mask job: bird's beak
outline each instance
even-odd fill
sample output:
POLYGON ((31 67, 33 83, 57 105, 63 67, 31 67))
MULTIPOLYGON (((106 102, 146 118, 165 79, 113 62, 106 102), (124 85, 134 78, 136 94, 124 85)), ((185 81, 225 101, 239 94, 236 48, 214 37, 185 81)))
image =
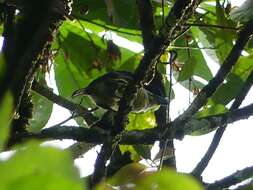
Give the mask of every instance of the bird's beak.
POLYGON ((84 89, 79 89, 74 92, 71 97, 73 98, 77 96, 83 95, 87 95, 87 91, 86 88, 82 88, 84 89))

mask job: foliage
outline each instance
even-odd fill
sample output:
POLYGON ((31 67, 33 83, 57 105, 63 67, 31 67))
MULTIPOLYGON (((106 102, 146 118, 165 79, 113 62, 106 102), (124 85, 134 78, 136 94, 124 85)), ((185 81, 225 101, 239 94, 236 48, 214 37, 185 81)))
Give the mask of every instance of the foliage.
MULTIPOLYGON (((187 22, 179 22, 174 11, 180 10, 187 1, 165 1, 164 5, 160 1, 150 0, 153 11, 152 15, 154 26, 145 28, 141 23, 140 10, 135 0, 73 0, 72 4, 64 0, 55 0, 55 4, 50 1, 41 2, 41 10, 34 10, 40 6, 33 7, 34 3, 29 5, 33 1, 26 0, 22 1, 0 1, 0 27, 4 37, 4 45, 0 58, 0 151, 12 148, 14 155, 7 159, 0 161, 0 169, 1 189, 84 189, 85 185, 80 179, 68 151, 42 146, 37 142, 23 143, 26 138, 43 138, 62 139, 67 136, 57 135, 60 130, 52 131, 48 134, 43 130, 53 111, 53 104, 56 103, 68 109, 80 128, 88 129, 93 124, 94 131, 102 133, 104 147, 111 143, 111 147, 115 148, 105 160, 104 167, 113 154, 125 133, 151 132, 148 137, 158 137, 155 141, 160 141, 160 148, 167 145, 174 151, 174 147, 163 138, 168 131, 158 133, 156 129, 164 129, 170 120, 164 107, 144 113, 129 113, 125 132, 120 131, 115 135, 115 130, 109 127, 117 122, 115 113, 109 113, 100 108, 87 114, 83 112, 96 107, 95 103, 87 96, 75 99, 70 98, 73 92, 78 89, 86 86, 92 81, 108 72, 118 70, 136 73, 145 60, 154 59, 161 76, 160 81, 164 87, 157 94, 166 97, 170 103, 178 96, 173 89, 175 84, 179 84, 188 90, 189 94, 184 94, 184 98, 194 99, 216 75, 212 71, 214 63, 222 67, 231 53, 238 37, 239 31, 243 30, 245 22, 251 19, 252 15, 248 6, 246 13, 232 10, 232 20, 229 14, 229 2, 214 0, 203 1, 195 8, 187 22), (156 55, 151 47, 161 44, 153 39, 148 39, 151 43, 144 50, 142 45, 145 32, 149 32, 156 36, 163 38, 169 31, 162 33, 178 21, 179 23, 175 30, 179 28, 182 32, 171 40, 169 44, 163 40, 163 48, 157 48, 160 52, 156 55), (57 97, 47 86, 45 74, 50 71, 54 72, 56 85, 59 93, 57 97), (45 87, 44 91, 38 91, 34 86, 34 79, 45 87), (94 121, 101 119, 96 125, 103 124, 102 129, 97 129, 94 121), (171 58, 171 50, 176 51, 176 59, 171 58), (71 14, 64 12, 71 5, 71 14), (175 3, 179 3, 180 7, 174 7, 175 3), (107 134, 114 136, 107 139, 107 134), (49 11, 54 13, 45 16, 49 11), (16 147, 12 147, 13 144, 20 144, 16 147), (43 11, 45 7, 49 7, 47 11, 43 11), (32 14, 38 15, 31 19, 32 14), (238 22, 243 16, 243 22, 238 22), (18 44, 14 49, 12 44, 18 44), (147 31, 153 27, 154 31, 147 31), (174 81, 169 81, 172 76, 174 81), (24 64, 28 62, 30 66, 24 64)), ((144 139, 148 142, 119 146, 120 158, 120 163, 113 176, 98 185, 96 189, 113 189, 118 186, 122 189, 186 189, 199 190, 203 189, 196 180, 189 176, 178 173, 171 169, 163 169, 159 172, 153 171, 149 172, 148 167, 138 163, 142 159, 151 160, 151 149, 154 145, 140 134, 135 139, 144 139)), ((212 121, 219 116, 223 116, 219 121, 227 122, 227 117, 231 116, 230 103, 238 97, 246 85, 253 71, 252 52, 252 39, 250 39, 239 59, 217 87, 190 118, 186 117, 190 122, 192 118, 199 120, 208 118, 212 121)), ((192 126, 190 135, 201 135, 211 132, 219 126, 201 127, 192 126)), ((101 138, 91 136, 83 154, 91 147, 88 143, 101 144, 101 138)), ((179 122, 179 126, 172 126, 171 139, 182 138, 173 130, 177 127, 183 130, 184 123, 179 122)), ((73 140, 85 141, 84 135, 73 132, 73 140)), ((164 157, 174 157, 173 152, 168 156, 165 152, 164 157)), ((184 131, 178 131, 184 136, 184 131)), ((170 167, 177 167, 171 163, 170 167)), ((193 104, 192 109, 197 106, 193 104)))
POLYGON ((45 189, 49 190, 58 189, 70 189, 79 190, 83 189, 78 174, 77 169, 73 167, 73 163, 70 156, 68 152, 61 151, 54 148, 46 147, 40 147, 38 143, 33 142, 28 144, 23 145, 23 148, 18 148, 12 157, 6 161, 1 161, 0 164, 1 171, 3 171, 1 174, 1 189, 10 189, 17 188, 21 190, 30 189, 45 189))
POLYGON ((109 179, 107 183, 102 183, 97 186, 97 190, 108 189, 114 189, 111 187, 116 187, 121 188, 126 190, 129 189, 137 188, 141 190, 147 190, 151 188, 162 189, 187 189, 189 188, 193 190, 201 190, 203 189, 200 184, 199 184, 191 177, 183 174, 179 174, 171 169, 165 169, 161 172, 149 171, 148 172, 146 166, 138 163, 134 163, 125 166, 118 171, 111 179, 109 179))

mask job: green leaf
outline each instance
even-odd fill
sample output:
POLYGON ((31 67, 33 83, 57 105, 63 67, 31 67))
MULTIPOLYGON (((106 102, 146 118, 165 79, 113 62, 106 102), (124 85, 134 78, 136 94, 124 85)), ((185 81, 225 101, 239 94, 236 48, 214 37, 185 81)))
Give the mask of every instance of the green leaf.
POLYGON ((138 162, 141 158, 139 154, 134 147, 135 146, 129 145, 121 145, 119 146, 121 153, 122 151, 122 155, 123 154, 127 152, 130 152, 131 153, 130 158, 131 156, 131 160, 138 162))
MULTIPOLYGON (((92 100, 86 96, 83 96, 79 98, 73 99, 70 98, 73 92, 76 90, 87 86, 90 82, 104 74, 108 71, 114 70, 118 70, 127 61, 136 54, 124 48, 120 48, 122 59, 116 62, 110 61, 108 58, 106 45, 98 34, 94 33, 88 33, 83 30, 84 28, 77 22, 73 22, 67 21, 60 27, 60 35, 58 39, 58 44, 56 41, 53 48, 57 49, 60 48, 54 60, 55 67, 54 67, 56 83, 58 90, 60 95, 78 103, 82 102, 82 105, 87 108, 93 108, 96 106, 92 100)), ((85 126, 83 120, 79 118, 74 119, 77 121, 80 126, 85 126)), ((99 111, 95 111, 95 115, 99 117, 103 112, 99 111)), ((137 60, 133 63, 137 65, 137 60)))
POLYGON ((195 59, 194 58, 193 56, 191 59, 190 59, 186 62, 184 64, 181 71, 180 72, 177 80, 179 81, 183 81, 188 79, 193 75, 195 67, 196 67, 196 63, 197 63, 195 59))
POLYGON ((109 22, 109 18, 108 18, 106 5, 104 1, 96 0, 75 0, 77 1, 73 1, 72 10, 72 15, 80 19, 97 20, 104 20, 105 22, 109 22))
MULTIPOLYGON (((29 120, 29 124, 27 127, 28 130, 35 133, 40 131, 47 123, 51 115, 53 107, 53 102, 50 101, 43 96, 40 95, 32 91, 31 93, 32 95, 33 111, 32 115, 33 117, 29 120)), ((38 72, 36 76, 35 75, 36 79, 39 83, 47 88, 47 83, 45 79, 45 74, 43 73, 38 72)))
POLYGON ((109 0, 105 1, 95 0, 76 0, 78 1, 74 1, 72 8, 73 8, 72 14, 78 18, 80 19, 87 20, 98 21, 101 23, 106 24, 115 25, 118 27, 137 29, 139 28, 138 18, 138 14, 135 0, 123 1, 125 0, 109 0), (83 15, 84 10, 87 10, 85 15, 84 13, 83 15))
MULTIPOLYGON (((222 64, 228 55, 231 50, 233 46, 233 41, 235 38, 236 31, 226 29, 222 28, 206 27, 199 27, 200 33, 199 37, 200 43, 201 43, 205 46, 208 45, 214 48, 215 48, 215 55, 213 51, 208 50, 207 53, 213 60, 219 62, 217 63, 222 64)), ((219 1, 216 1, 216 6, 215 11, 216 17, 210 14, 206 16, 200 24, 207 24, 205 23, 227 27, 236 27, 236 24, 227 18, 223 8, 220 4, 219 1)))
POLYGON ((141 59, 141 56, 139 54, 135 54, 137 55, 134 55, 127 60, 123 63, 122 64, 119 68, 119 70, 133 72, 137 67, 141 59))
MULTIPOLYGON (((60 40, 58 45, 61 49, 55 58, 55 74, 57 86, 60 94, 65 97, 70 97, 74 90, 87 86, 91 81, 98 77, 102 75, 107 71, 115 70, 120 68, 122 64, 123 64, 136 54, 124 48, 120 48, 122 59, 118 62, 113 62, 108 59, 106 45, 98 35, 94 33, 86 33, 83 29, 78 23, 74 22, 64 22, 60 30, 60 40)), ((87 102, 87 106, 91 106, 93 105, 89 99, 85 99, 85 102, 87 102)))
POLYGON ((252 55, 251 56, 245 57, 241 57, 234 67, 233 68, 232 72, 230 73, 226 79, 226 82, 221 85, 216 91, 211 98, 211 102, 210 103, 211 105, 216 104, 220 104, 227 105, 231 100, 235 98, 235 97, 240 91, 244 83, 252 70, 253 70, 252 55))
POLYGON ((130 184, 128 183, 136 182, 141 176, 142 178, 141 174, 146 168, 146 166, 137 162, 136 163, 132 163, 127 165, 123 167, 110 179, 109 178, 109 183, 112 185, 116 186, 120 186, 126 184, 130 184))
POLYGON ((134 113, 129 114, 129 123, 126 128, 128 130, 141 130, 149 128, 151 128, 155 127, 156 123, 155 117, 153 112, 151 111, 148 112, 135 114, 132 114, 134 113))
POLYGON ((133 147, 135 150, 142 158, 147 159, 151 159, 151 150, 152 146, 150 145, 134 145, 133 147))
POLYGON ((186 175, 177 173, 176 171, 167 169, 152 174, 146 177, 138 182, 136 188, 139 190, 149 190, 154 188, 157 189, 176 190, 189 190, 187 189, 194 190, 203 190, 203 188, 193 177, 186 175))
POLYGON ((28 130, 32 132, 39 132, 47 123, 51 115, 53 106, 53 103, 44 97, 39 95, 35 93, 32 93, 32 102, 34 106, 33 107, 33 115, 32 119, 29 120, 29 124, 27 127, 28 130))
POLYGON ((227 112, 229 110, 222 104, 214 104, 208 103, 208 105, 204 107, 201 111, 197 112, 197 117, 204 117, 212 115, 215 115, 227 112))
POLYGON ((7 92, 4 96, 2 100, 2 102, 0 102, 0 137, 0 151, 2 150, 4 146, 7 139, 8 139, 9 131, 9 127, 11 120, 11 119, 13 112, 13 99, 11 94, 9 93, 11 92, 7 92))
POLYGON ((70 189, 75 190, 83 190, 83 185, 80 180, 77 170, 73 165, 73 161, 68 153, 64 151, 49 147, 42 147, 34 143, 30 143, 24 148, 20 149, 16 151, 14 155, 9 159, 5 161, 0 162, 0 171, 1 185, 0 189, 3 190, 15 189, 24 190, 30 189, 43 190, 55 190, 57 189, 66 190, 70 189))
POLYGON ((179 75, 178 81, 183 81, 188 79, 192 76, 195 75, 200 77, 208 81, 212 78, 212 74, 207 64, 207 60, 206 59, 203 55, 202 51, 197 42, 197 38, 198 40, 200 37, 199 32, 200 31, 195 28, 190 31, 188 35, 190 35, 187 37, 188 36, 183 36, 180 38, 175 42, 175 46, 178 47, 177 54, 178 54, 177 59, 182 65, 183 63, 183 67, 179 75), (187 46, 186 40, 189 36, 193 39, 187 41, 189 41, 187 46), (181 50, 180 47, 181 47, 183 48, 181 50), (186 49, 183 47, 187 47, 186 49))
MULTIPOLYGON (((156 122, 154 114, 152 111, 150 111, 148 112, 135 114, 131 113, 129 115, 129 123, 126 128, 128 130, 140 130, 150 128, 152 128, 156 126, 156 122)), ((136 146, 126 145, 122 145, 121 144, 120 149, 123 153, 129 151, 131 154, 131 159, 137 161, 141 158, 139 157, 142 156, 144 158, 150 158, 151 156, 150 149, 152 149, 148 146, 140 145, 136 146)))
MULTIPOLYGON (((129 1, 121 0, 107 0, 107 2, 112 2, 112 17, 113 23, 117 24, 119 26, 129 28, 139 28, 139 20, 138 12, 135 0, 127 0, 129 1)), ((107 11, 109 14, 109 7, 107 4, 107 11)))

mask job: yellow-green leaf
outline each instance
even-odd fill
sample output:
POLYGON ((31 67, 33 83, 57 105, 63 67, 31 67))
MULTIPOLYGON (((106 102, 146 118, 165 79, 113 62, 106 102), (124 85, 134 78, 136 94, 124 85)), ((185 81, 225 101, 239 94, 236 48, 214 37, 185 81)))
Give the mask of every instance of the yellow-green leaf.
POLYGON ((203 190, 203 188, 197 181, 193 179, 193 177, 186 175, 177 173, 176 171, 169 169, 165 169, 165 170, 151 174, 143 179, 137 184, 136 189, 141 190, 149 190, 151 189, 164 190, 203 190))
POLYGON ((54 190, 58 189, 63 190, 83 190, 83 186, 79 178, 77 170, 74 166, 70 155, 66 152, 55 148, 49 147, 42 147, 35 143, 28 143, 26 147, 16 151, 16 153, 10 159, 6 161, 0 162, 0 177, 1 181, 0 190, 8 190, 12 189, 25 190, 31 189, 42 190, 54 190))

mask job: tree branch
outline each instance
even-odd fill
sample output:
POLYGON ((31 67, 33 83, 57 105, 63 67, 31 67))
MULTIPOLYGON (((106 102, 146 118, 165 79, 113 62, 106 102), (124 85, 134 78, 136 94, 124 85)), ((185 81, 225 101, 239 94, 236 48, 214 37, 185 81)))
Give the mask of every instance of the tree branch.
MULTIPOLYGON (((227 126, 227 123, 224 123, 223 125, 218 128, 216 132, 208 149, 205 154, 201 160, 197 165, 192 172, 192 175, 196 176, 197 178, 201 178, 200 177, 207 166, 209 162, 213 156, 219 144, 225 130, 227 126)), ((230 111, 231 111, 238 108, 241 104, 244 99, 248 93, 252 85, 253 81, 253 70, 250 75, 249 75, 240 92, 235 99, 230 109, 230 111)))
MULTIPOLYGON (((79 142, 83 142, 95 144, 101 144, 106 141, 110 141, 114 138, 109 132, 97 127, 93 127, 89 129, 80 127, 68 126, 56 126, 49 128, 43 129, 40 133, 36 134, 31 133, 27 132, 21 133, 15 135, 12 140, 13 144, 15 144, 31 139, 71 139, 75 140, 79 142)), ((159 128, 151 128, 153 129, 135 130, 129 131, 122 134, 120 144, 134 145, 139 144, 152 144, 160 139, 161 135, 161 132, 159 128)), ((220 114, 219 116, 211 116, 206 118, 199 121, 202 125, 196 124, 202 126, 203 124, 207 124, 210 127, 220 126, 225 123, 231 123, 241 119, 245 119, 252 115, 253 115, 253 104, 251 104, 243 108, 232 111, 224 114, 220 114), (209 122, 213 123, 211 126, 209 122)), ((186 126, 191 127, 190 124, 194 125, 197 123, 197 119, 196 119, 189 122, 186 126)))
POLYGON ((150 44, 155 36, 155 28, 153 16, 153 9, 150 0, 137 0, 137 4, 139 12, 140 24, 142 32, 143 42, 144 47, 144 51, 148 51, 147 50, 150 44))
POLYGON ((198 23, 186 23, 185 26, 192 26, 201 27, 212 28, 216 28, 220 29, 224 30, 222 29, 231 30, 237 31, 240 29, 236 27, 225 26, 219 25, 210 24, 198 23))
POLYGON ((241 52, 248 41, 250 37, 250 36, 253 32, 253 20, 251 20, 245 25, 244 29, 240 32, 237 40, 235 44, 230 52, 228 56, 213 79, 210 80, 208 84, 204 87, 194 100, 192 103, 184 113, 175 119, 172 123, 172 127, 177 127, 177 134, 175 135, 179 135, 182 133, 181 128, 180 126, 184 126, 184 123, 192 117, 206 102, 208 97, 209 97, 214 93, 217 88, 223 81, 232 68, 233 66, 237 61, 241 54, 241 52))
MULTIPOLYGON (((84 18, 79 18, 82 20, 86 22, 90 23, 94 25, 96 25, 108 30, 115 31, 117 33, 125 34, 127 35, 138 36, 140 37, 141 35, 139 31, 133 32, 121 31, 121 28, 118 28, 111 26, 106 25, 96 22, 95 21, 84 18)), ((78 19, 78 17, 74 15, 73 14, 74 18, 78 19)))
POLYGON ((230 187, 231 186, 239 183, 245 180, 253 177, 253 166, 249 167, 248 167, 242 170, 240 170, 236 172, 231 175, 226 177, 207 186, 207 190, 219 190, 230 187))

